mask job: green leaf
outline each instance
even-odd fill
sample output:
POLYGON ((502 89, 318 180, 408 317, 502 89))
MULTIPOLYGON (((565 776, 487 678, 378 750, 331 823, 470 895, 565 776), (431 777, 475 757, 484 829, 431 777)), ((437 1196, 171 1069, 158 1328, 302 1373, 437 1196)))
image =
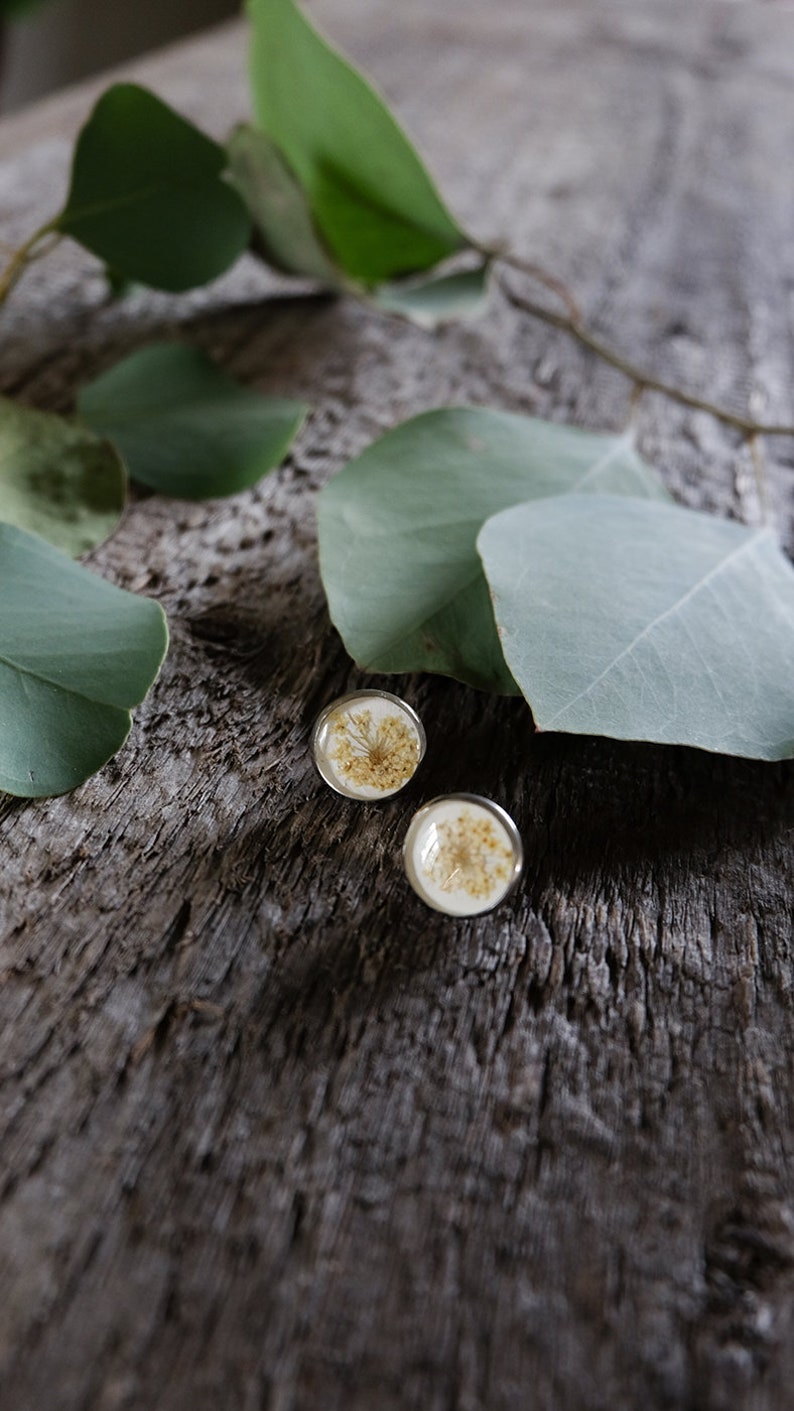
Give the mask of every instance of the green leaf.
POLYGON ((108 538, 119 521, 124 505, 126 481, 123 465, 114 447, 82 428, 76 427, 58 415, 25 408, 8 399, 0 398, 0 520, 33 531, 75 557, 108 538))
POLYGON ((383 311, 403 317, 429 330, 447 321, 473 317, 485 310, 490 263, 482 261, 474 268, 440 275, 434 273, 376 287, 371 293, 350 279, 334 261, 316 227, 303 189, 273 141, 259 129, 243 125, 234 130, 227 147, 231 179, 246 203, 254 222, 256 251, 273 267, 286 273, 318 281, 334 289, 361 297, 383 311))
POLYGON ((276 146, 266 134, 251 126, 241 125, 231 134, 227 147, 231 179, 245 202, 252 217, 262 256, 273 267, 286 273, 317 280, 332 287, 342 287, 346 282, 344 274, 336 265, 317 232, 303 189, 276 146))
POLYGON ((389 432, 355 459, 320 493, 318 504, 320 564, 332 618, 353 658, 364 668, 379 672, 436 671, 485 689, 514 693, 517 688, 505 664, 476 547, 478 529, 496 511, 529 499, 581 490, 664 498, 665 492, 654 473, 638 458, 629 438, 590 433, 518 415, 477 408, 451 408, 424 413, 389 432))
POLYGON ((239 195, 223 177, 226 161, 225 150, 147 90, 131 84, 116 84, 102 95, 78 137, 74 155, 70 189, 65 208, 52 227, 78 241, 124 277, 175 293, 210 281, 227 269, 245 249, 250 237, 250 220, 239 195))
POLYGON ((352 277, 372 284, 429 268, 469 243, 446 208, 414 148, 382 100, 360 73, 317 33, 292 0, 248 0, 253 26, 251 77, 257 121, 281 151, 306 192, 315 221, 339 264, 352 277))
POLYGON ((683 744, 729 754, 771 760, 794 755, 794 573, 768 530, 756 530, 672 505, 611 497, 588 499, 579 495, 514 507, 491 518, 480 533, 479 546, 492 592, 505 655, 541 729, 683 744))
POLYGON ((78 397, 78 413, 96 433, 111 438, 121 451, 132 479, 169 495, 195 499, 228 495, 250 486, 282 461, 308 410, 299 402, 261 395, 237 383, 201 352, 184 345, 167 343, 150 346, 132 354, 82 389, 78 397))
POLYGON ((396 284, 384 284, 372 293, 371 301, 386 312, 399 315, 429 330, 449 321, 474 317, 483 312, 487 300, 489 264, 485 261, 473 269, 396 284))
POLYGON ((131 727, 130 709, 142 700, 159 671, 168 643, 165 617, 157 603, 118 589, 75 563, 39 538, 6 524, 0 524, 0 717, 0 789, 22 797, 38 797, 67 792, 100 768, 123 744, 131 727))

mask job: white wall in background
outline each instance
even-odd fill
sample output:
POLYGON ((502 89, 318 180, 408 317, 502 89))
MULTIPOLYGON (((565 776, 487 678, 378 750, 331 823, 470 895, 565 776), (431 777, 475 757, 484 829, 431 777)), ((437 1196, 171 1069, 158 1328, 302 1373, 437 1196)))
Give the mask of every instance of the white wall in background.
POLYGON ((240 0, 51 0, 50 4, 30 18, 9 27, 0 88, 0 109, 6 111, 84 76, 161 45, 178 36, 228 18, 241 10, 240 0))

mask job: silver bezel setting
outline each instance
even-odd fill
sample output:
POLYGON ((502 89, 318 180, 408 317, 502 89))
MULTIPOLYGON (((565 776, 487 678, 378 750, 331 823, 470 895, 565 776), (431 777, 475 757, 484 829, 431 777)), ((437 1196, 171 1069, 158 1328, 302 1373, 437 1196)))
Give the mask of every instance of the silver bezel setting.
POLYGON ((458 792, 438 796, 422 806, 413 816, 409 825, 403 845, 403 864, 408 881, 416 894, 425 905, 442 914, 463 919, 489 914, 504 902, 517 885, 523 871, 524 859, 523 843, 517 826, 512 818, 502 806, 483 796, 464 792, 458 792), (414 846, 428 818, 441 804, 474 804, 489 813, 498 823, 507 836, 514 858, 511 874, 503 890, 492 904, 468 912, 449 910, 429 897, 426 888, 418 875, 414 860, 414 846))

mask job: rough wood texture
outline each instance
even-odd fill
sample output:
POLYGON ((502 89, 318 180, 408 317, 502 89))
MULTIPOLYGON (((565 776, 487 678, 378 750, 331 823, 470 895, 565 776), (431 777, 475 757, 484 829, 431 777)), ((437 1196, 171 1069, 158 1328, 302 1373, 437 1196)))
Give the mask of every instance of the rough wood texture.
MULTIPOLYGON (((316 410, 288 466, 252 493, 202 507, 141 498, 94 564, 116 582, 156 595, 170 614, 174 647, 125 749, 95 780, 65 799, 1 810, 0 1405, 12 1411, 602 1411, 790 1408, 794 1366, 792 769, 589 739, 533 737, 525 708, 430 678, 399 682, 427 723, 428 763, 413 794, 370 809, 333 797, 313 773, 306 737, 319 706, 360 681, 328 623, 316 568, 312 497, 317 485, 383 428, 429 405, 477 400, 607 429, 626 421, 626 382, 496 299, 483 323, 430 336, 347 304, 297 296, 248 265, 189 299, 142 296, 109 308, 94 264, 65 248, 21 285, 4 319, 1 385, 42 407, 67 408, 77 383, 149 337, 179 332, 258 387, 308 397, 316 410), (516 814, 526 840, 526 878, 514 900, 485 920, 456 923, 426 911, 402 881, 398 850, 413 805, 456 786, 496 796, 516 814)), ((789 6, 644 0, 457 0, 321 0, 316 14, 387 89, 464 221, 551 265, 574 286, 591 323, 662 373, 774 419, 792 420, 794 14, 789 6)), ((754 519, 758 513, 747 449, 712 422, 648 396, 639 410, 640 443, 684 502, 754 519)), ((71 135, 89 103, 87 88, 0 126, 2 237, 20 238, 59 201, 71 135)), ((134 70, 218 133, 246 112, 242 32, 235 27, 134 70)), ((767 447, 775 519, 792 546, 791 444, 767 447)))

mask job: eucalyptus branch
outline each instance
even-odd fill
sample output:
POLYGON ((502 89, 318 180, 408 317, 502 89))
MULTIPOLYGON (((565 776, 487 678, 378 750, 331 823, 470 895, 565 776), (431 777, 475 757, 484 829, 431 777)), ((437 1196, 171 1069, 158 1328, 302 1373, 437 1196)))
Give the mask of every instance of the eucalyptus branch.
POLYGON ((5 267, 0 275, 0 306, 4 303, 26 270, 30 265, 50 252, 61 238, 60 234, 54 227, 53 222, 48 222, 33 233, 23 244, 13 251, 5 267))
MULTIPOLYGON (((596 356, 620 372, 640 389, 657 392, 682 405, 705 412, 749 437, 764 436, 794 436, 794 424, 762 423, 691 393, 650 373, 635 364, 585 327, 578 316, 574 316, 569 301, 565 299, 567 310, 565 314, 556 312, 517 293, 502 276, 498 276, 499 286, 510 304, 521 311, 568 334, 596 356)), ((522 267, 512 256, 505 258, 494 251, 496 259, 517 269, 522 267)), ((542 281, 550 289, 555 288, 549 276, 542 281)), ((533 270, 527 263, 522 269, 528 274, 533 270)), ((539 278, 539 273, 535 272, 532 277, 539 278)), ((560 289, 555 289, 558 294, 563 297, 560 289)))

